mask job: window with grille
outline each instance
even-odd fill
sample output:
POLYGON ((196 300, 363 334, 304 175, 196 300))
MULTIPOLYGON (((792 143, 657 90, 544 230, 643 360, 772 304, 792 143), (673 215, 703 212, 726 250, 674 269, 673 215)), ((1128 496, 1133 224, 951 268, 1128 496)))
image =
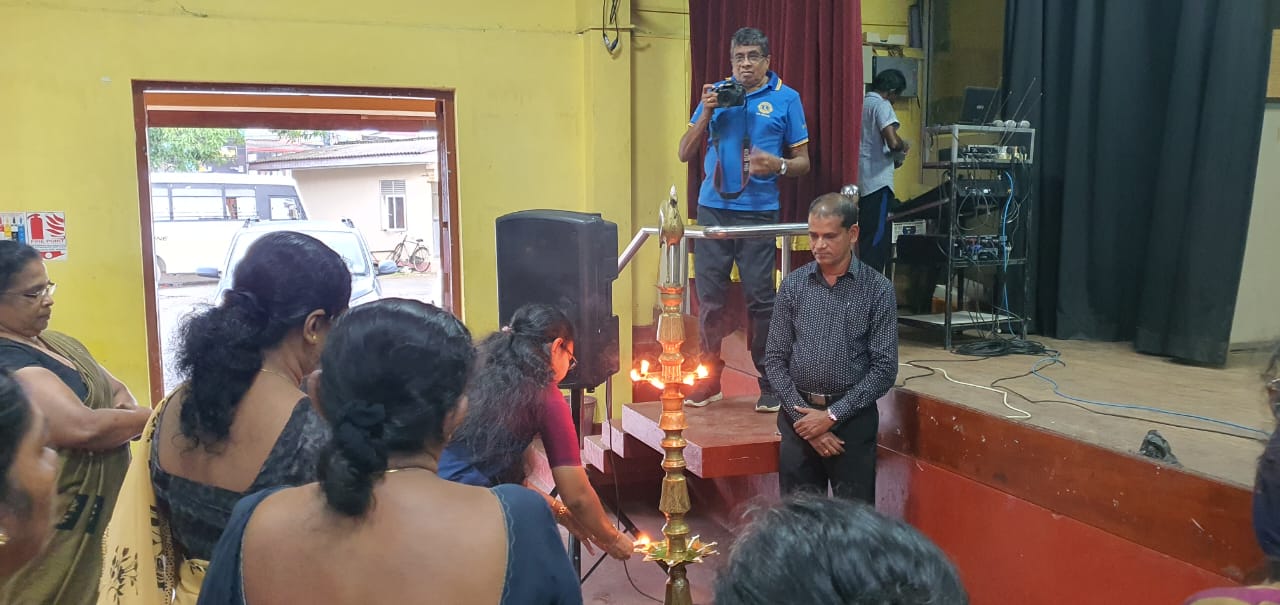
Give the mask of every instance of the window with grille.
POLYGON ((383 228, 387 230, 402 230, 406 229, 405 212, 406 189, 404 180, 380 180, 383 216, 383 228))

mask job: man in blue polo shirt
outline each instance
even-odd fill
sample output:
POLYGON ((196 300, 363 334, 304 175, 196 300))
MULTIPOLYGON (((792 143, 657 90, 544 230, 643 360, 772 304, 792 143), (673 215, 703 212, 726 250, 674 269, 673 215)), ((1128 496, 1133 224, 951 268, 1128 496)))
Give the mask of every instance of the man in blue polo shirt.
MULTIPOLYGON (((730 226, 776 224, 779 218, 778 177, 798 177, 810 172, 807 127, 799 95, 770 70, 769 41, 759 29, 743 28, 735 33, 729 46, 733 76, 722 83, 704 85, 702 98, 678 147, 682 163, 694 158, 706 138, 705 176, 699 193, 697 219, 702 226, 730 226), (734 82, 746 90, 745 102, 721 107, 718 90, 734 82)), ((764 356, 775 295, 775 240, 771 238, 700 240, 694 246, 702 362, 712 372, 687 395, 685 404, 700 407, 722 398, 720 378, 724 365, 719 351, 728 330, 725 311, 726 297, 732 266, 737 263, 749 315, 748 340, 761 391, 755 410, 762 412, 777 412, 780 404, 764 374, 764 356)))

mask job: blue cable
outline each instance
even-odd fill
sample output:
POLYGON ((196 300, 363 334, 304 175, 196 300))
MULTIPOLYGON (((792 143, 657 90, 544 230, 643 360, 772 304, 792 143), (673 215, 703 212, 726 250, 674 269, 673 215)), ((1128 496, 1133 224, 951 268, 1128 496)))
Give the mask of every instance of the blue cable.
POLYGON ((1185 418, 1222 425, 1260 435, 1264 437, 1270 437, 1269 433, 1258 429, 1222 420, 1147 406, 1130 404, 1119 404, 1088 400, 1071 396, 1062 392, 1057 382, 1050 378, 1039 373, 1040 370, 1049 365, 1058 364, 1066 365, 1057 356, 1041 358, 1033 366, 1031 373, 1051 385, 1054 393, 1059 396, 1072 401, 1093 405, 1120 409, 1144 411, 1185 418))

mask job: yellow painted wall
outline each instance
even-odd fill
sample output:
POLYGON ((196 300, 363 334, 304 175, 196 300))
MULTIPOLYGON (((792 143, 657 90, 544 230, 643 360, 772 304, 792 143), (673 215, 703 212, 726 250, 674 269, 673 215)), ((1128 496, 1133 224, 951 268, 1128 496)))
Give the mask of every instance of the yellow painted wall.
MULTIPOLYGON (((687 0, 634 0, 635 41, 632 52, 634 66, 631 103, 635 123, 631 161, 633 168, 633 220, 637 226, 656 226, 658 206, 668 198, 670 186, 675 185, 683 202, 686 191, 688 166, 677 158, 677 143, 686 130, 690 109, 690 64, 688 6, 687 0)), ((651 240, 628 269, 634 289, 632 308, 636 325, 652 325, 657 297, 655 286, 658 272, 657 242, 651 240)))
MULTIPOLYGON (((493 220, 500 215, 525 208, 558 208, 597 212, 618 224, 621 249, 639 226, 656 223, 656 207, 674 183, 683 194, 687 167, 676 159, 676 145, 689 115, 688 0, 634 0, 619 7, 623 41, 615 54, 605 53, 600 41, 598 0, 538 3, 504 0, 470 4, 431 0, 312 1, 200 0, 166 3, 149 0, 50 0, 37 4, 0 0, 0 112, 7 116, 9 140, 0 155, 0 177, 6 184, 0 209, 67 211, 69 260, 51 265, 52 278, 61 284, 54 326, 82 338, 107 366, 141 395, 148 390, 131 80, 408 87, 456 89, 463 317, 478 335, 496 328, 493 220)), ((614 286, 615 312, 621 317, 622 368, 630 366, 630 324, 650 325, 657 265, 653 241, 614 286)), ((863 0, 865 27, 905 34, 907 7, 900 0, 863 0)), ((919 108, 913 100, 898 107, 904 135, 919 141, 919 108)), ((919 171, 910 164, 898 172, 900 198, 918 191, 919 171)), ((616 402, 625 402, 630 392, 624 375, 615 384, 616 402)))
MULTIPOLYGON (((599 45, 599 1, 545 2, 511 0, 465 3, 437 0, 374 0, 356 3, 337 0, 178 0, 49 0, 38 4, 0 0, 0 113, 6 116, 7 143, 0 153, 0 209, 67 211, 69 259, 49 267, 60 288, 54 326, 83 339, 108 367, 142 395, 148 388, 131 80, 418 87, 456 89, 463 316, 475 333, 496 329, 493 220, 502 213, 537 207, 597 211, 618 224, 623 243, 632 232, 629 39, 624 41, 619 58, 607 56, 599 45)), ((621 279, 614 294, 622 324, 624 368, 630 353, 630 281, 621 279)), ((651 153, 673 154, 674 142, 651 153)), ((624 2, 621 19, 628 20, 630 6, 624 2)))

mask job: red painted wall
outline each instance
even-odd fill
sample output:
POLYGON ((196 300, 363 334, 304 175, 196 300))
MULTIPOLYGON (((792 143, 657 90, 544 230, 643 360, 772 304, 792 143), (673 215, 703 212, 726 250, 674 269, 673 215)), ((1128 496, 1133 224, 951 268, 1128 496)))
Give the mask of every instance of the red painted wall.
POLYGON ((1050 605, 1180 604, 1191 594, 1208 587, 1234 585, 1231 580, 1010 495, 938 467, 882 448, 878 479, 879 509, 901 517, 933 539, 959 568, 973 605, 1043 604, 1050 605))
MULTIPOLYGON (((880 401, 881 419, 877 493, 879 510, 907 521, 933 539, 958 566, 975 605, 1038 604, 1179 604, 1198 590, 1247 582, 1263 570, 1263 558, 1251 534, 1249 490, 1110 450, 908 391, 896 390, 880 401)), ((777 500, 776 474, 691 481, 698 508, 731 527, 745 504, 777 500)))

